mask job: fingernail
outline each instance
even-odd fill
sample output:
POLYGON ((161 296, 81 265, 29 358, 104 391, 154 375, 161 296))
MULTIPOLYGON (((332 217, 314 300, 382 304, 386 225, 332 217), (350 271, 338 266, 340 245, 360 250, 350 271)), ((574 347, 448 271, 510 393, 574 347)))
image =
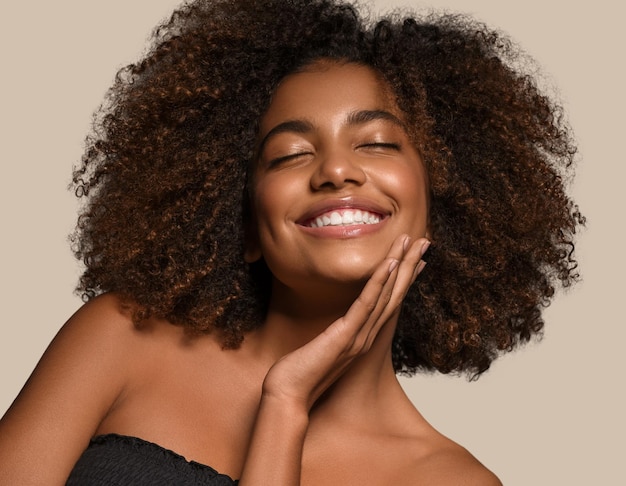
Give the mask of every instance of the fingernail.
POLYGON ((421 273, 423 269, 424 269, 427 264, 428 263, 424 261, 420 261, 420 262, 417 266, 416 271, 417 269, 417 274, 421 273))
POLYGON ((412 239, 408 236, 406 236, 403 244, 403 248, 405 252, 406 252, 410 244, 411 240, 412 239))
POLYGON ((393 259, 390 264, 389 267, 389 273, 392 273, 394 269, 398 266, 399 262, 398 260, 394 259, 393 259))
POLYGON ((428 239, 422 246, 421 250, 420 251, 420 257, 421 257, 425 254, 429 247, 431 243, 428 239))

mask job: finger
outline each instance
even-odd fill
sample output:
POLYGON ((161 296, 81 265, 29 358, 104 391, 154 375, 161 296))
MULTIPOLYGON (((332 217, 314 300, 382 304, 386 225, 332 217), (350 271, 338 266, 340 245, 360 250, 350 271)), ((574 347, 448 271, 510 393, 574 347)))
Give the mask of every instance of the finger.
POLYGON ((423 271, 427 264, 427 263, 424 259, 424 255, 428 250, 431 244, 432 243, 428 239, 423 247, 422 246, 420 260, 414 271, 411 281, 411 285, 416 280, 419 274, 423 271))
POLYGON ((423 271, 427 264, 427 262, 423 260, 421 260, 416 267, 413 273, 412 279, 411 280, 411 284, 414 283, 420 273, 423 271))
POLYGON ((282 387, 281 383, 275 384, 284 369, 295 366, 307 369, 307 376, 312 379, 309 388, 301 393, 309 407, 350 365, 354 358, 369 348, 368 342, 372 327, 377 327, 378 318, 385 308, 392 294, 400 265, 410 244, 408 236, 404 235, 394 241, 384 261, 380 263, 356 300, 345 315, 304 346, 284 357, 273 368, 272 381, 266 379, 268 386, 282 387))
POLYGON ((387 256, 376 269, 353 304, 350 307, 342 319, 346 327, 353 329, 361 328, 375 321, 378 317, 391 296, 397 273, 398 268, 405 252, 404 248, 409 236, 403 235, 395 240, 390 249, 387 256))
MULTIPOLYGON (((396 303, 389 304, 395 294, 403 294, 405 290, 410 284, 410 279, 412 271, 408 267, 414 267, 416 260, 420 260, 416 252, 421 255, 421 252, 416 249, 422 247, 424 242, 418 244, 414 242, 408 237, 401 237, 403 255, 399 264, 394 268, 395 278, 391 275, 380 291, 374 309, 368 309, 369 316, 360 333, 355 338, 355 343, 354 348, 359 353, 367 351, 371 346, 383 325, 392 317, 394 310, 398 308, 400 302, 404 295, 395 298, 396 303), (397 291, 398 282, 398 278, 402 273, 402 283, 397 291)), ((398 247, 391 246, 390 254, 395 255, 398 247)), ((363 298, 367 299, 367 294, 363 294, 363 298)))
MULTIPOLYGON (((400 263, 396 257, 388 256, 377 268, 366 284, 362 292, 343 317, 337 320, 305 346, 299 349, 299 362, 310 362, 311 366, 323 368, 319 374, 321 379, 316 384, 312 394, 315 399, 342 374, 356 357, 369 349, 372 341, 369 337, 377 323, 392 294, 400 263), (328 369, 323 363, 332 364, 328 369)), ((388 255, 397 255, 402 259, 404 239, 400 238, 392 246, 388 255)))
POLYGON ((411 243, 398 267, 398 273, 393 286, 391 295, 380 316, 380 325, 384 324, 399 307, 407 293, 409 288, 419 273, 424 268, 425 264, 421 259, 428 248, 430 243, 427 239, 420 239, 411 243))
POLYGON ((430 241, 424 238, 414 241, 400 264, 400 266, 394 289, 394 298, 398 297, 402 300, 408 290, 419 274, 424 268, 426 264, 423 257, 430 245, 430 241))

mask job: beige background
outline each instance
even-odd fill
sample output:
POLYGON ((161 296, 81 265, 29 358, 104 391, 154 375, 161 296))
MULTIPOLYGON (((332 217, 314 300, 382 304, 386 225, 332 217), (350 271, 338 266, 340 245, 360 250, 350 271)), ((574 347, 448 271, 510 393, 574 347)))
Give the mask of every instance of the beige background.
MULTIPOLYGON (((618 32, 622 27, 615 0, 576 2, 537 0, 510 2, 499 0, 431 0, 430 6, 469 12, 514 36, 539 62, 548 74, 547 82, 558 85, 580 141, 582 156, 573 190, 590 222, 578 245, 585 282, 558 298, 547 314, 548 323, 544 341, 503 358, 477 383, 441 376, 420 376, 404 382, 417 407, 442 431, 464 445, 500 476, 506 486, 555 485, 626 484, 621 466, 625 449, 623 351, 626 341, 623 293, 624 168, 625 106, 623 92, 624 39, 618 32)), ((0 261, 0 414, 8 407, 60 325, 81 303, 72 293, 78 271, 65 239, 74 224, 75 202, 66 188, 72 166, 79 158, 92 113, 119 67, 137 58, 152 27, 176 5, 178 0, 55 0, 36 0, 27 2, 11 2, 0 9, 4 25, 0 31, 0 223, 2 230, 0 261)), ((399 0, 386 5, 406 4, 408 0, 399 0)))

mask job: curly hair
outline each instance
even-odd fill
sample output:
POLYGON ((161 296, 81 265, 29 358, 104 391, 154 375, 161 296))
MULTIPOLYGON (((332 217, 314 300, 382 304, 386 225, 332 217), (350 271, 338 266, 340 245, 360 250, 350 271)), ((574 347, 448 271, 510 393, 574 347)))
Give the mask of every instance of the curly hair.
POLYGON ((542 308, 548 305, 557 285, 568 286, 579 278, 573 253, 574 233, 585 220, 565 192, 565 184, 576 150, 560 107, 540 92, 534 79, 518 67, 523 56, 510 40, 467 17, 444 14, 404 18, 395 15, 369 22, 353 5, 331 0, 197 0, 186 3, 155 31, 151 49, 141 61, 121 69, 96 117, 81 164, 73 173, 75 194, 86 199, 72 240, 76 256, 86 265, 77 290, 87 300, 103 292, 115 292, 131 305, 135 323, 157 316, 195 332, 218 332, 224 347, 238 347, 246 333, 262 324, 268 303, 271 275, 262 262, 248 266, 243 259, 246 223, 249 213, 247 180, 254 164, 258 125, 281 78, 323 58, 369 65, 386 80, 407 120, 411 136, 423 157, 430 181, 430 231, 432 239, 428 268, 411 288, 404 302, 392 348, 395 371, 411 374, 419 370, 465 372, 474 377, 487 370, 493 359, 543 331, 542 308))

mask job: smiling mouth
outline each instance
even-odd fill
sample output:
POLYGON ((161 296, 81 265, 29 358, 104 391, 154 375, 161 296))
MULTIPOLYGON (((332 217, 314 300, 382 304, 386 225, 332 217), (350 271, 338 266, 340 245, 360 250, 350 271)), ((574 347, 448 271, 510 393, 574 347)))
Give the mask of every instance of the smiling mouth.
POLYGON ((313 228, 318 228, 332 226, 344 226, 369 225, 379 223, 383 217, 382 215, 372 212, 361 210, 334 210, 322 214, 310 220, 304 225, 313 228))

